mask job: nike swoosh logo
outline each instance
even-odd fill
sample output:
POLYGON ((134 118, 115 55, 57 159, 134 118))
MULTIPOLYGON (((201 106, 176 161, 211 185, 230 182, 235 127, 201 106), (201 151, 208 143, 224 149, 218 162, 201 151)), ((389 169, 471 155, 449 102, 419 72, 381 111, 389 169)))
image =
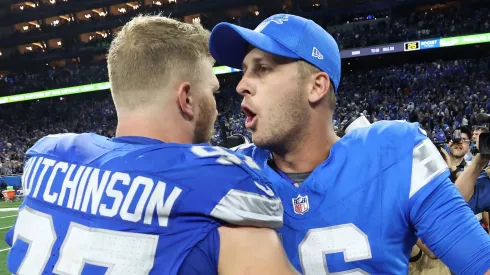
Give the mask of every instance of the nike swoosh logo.
POLYGON ((261 190, 265 193, 270 196, 275 196, 274 192, 267 186, 264 186, 260 184, 255 181, 254 180, 255 185, 261 190))

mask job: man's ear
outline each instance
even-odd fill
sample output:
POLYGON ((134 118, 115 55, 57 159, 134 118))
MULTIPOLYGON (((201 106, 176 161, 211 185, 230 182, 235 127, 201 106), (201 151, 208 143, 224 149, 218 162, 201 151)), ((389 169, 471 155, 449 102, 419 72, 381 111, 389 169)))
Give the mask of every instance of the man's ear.
POLYGON ((195 101, 194 95, 191 92, 191 84, 188 82, 182 82, 178 87, 178 91, 177 102, 180 110, 185 119, 192 120, 195 115, 195 111, 194 107, 195 101))
POLYGON ((308 99, 311 104, 315 104, 319 102, 326 96, 329 91, 331 83, 328 75, 324 72, 319 72, 312 76, 313 80, 313 83, 309 92, 308 99))

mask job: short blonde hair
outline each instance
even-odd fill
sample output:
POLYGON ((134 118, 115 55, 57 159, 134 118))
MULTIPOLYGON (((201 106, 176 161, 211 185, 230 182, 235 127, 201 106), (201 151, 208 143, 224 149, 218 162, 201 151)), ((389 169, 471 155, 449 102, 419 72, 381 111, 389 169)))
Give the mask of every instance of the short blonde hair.
POLYGON ((198 24, 190 24, 157 15, 140 15, 128 22, 115 37, 111 44, 108 55, 108 68, 111 91, 116 108, 133 109, 151 102, 161 95, 157 93, 161 88, 170 83, 173 78, 178 77, 186 81, 198 81, 199 73, 203 59, 208 58, 212 60, 208 47, 208 42, 210 33, 198 24))
MULTIPOLYGON (((303 60, 299 60, 298 63, 298 68, 299 74, 302 79, 309 77, 313 74, 320 72, 320 69, 303 60)), ((327 96, 327 100, 329 104, 329 107, 333 110, 335 110, 337 101, 334 88, 333 83, 331 83, 327 96)))

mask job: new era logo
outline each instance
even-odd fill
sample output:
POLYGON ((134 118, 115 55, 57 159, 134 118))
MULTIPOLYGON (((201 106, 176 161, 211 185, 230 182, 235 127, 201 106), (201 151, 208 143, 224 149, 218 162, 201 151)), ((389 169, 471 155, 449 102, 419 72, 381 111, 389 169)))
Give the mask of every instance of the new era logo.
POLYGON ((323 60, 324 57, 323 56, 321 52, 315 47, 313 47, 312 53, 312 57, 322 60, 323 60))

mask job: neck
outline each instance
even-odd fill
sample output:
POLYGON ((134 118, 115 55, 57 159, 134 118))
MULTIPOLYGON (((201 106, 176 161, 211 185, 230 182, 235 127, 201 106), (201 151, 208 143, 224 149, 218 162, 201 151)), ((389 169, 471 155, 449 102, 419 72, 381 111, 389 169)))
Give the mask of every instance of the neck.
POLYGON ((118 114, 118 123, 116 133, 116 137, 125 136, 141 136, 159 140, 164 142, 186 144, 192 143, 192 132, 189 127, 185 127, 186 122, 172 114, 143 112, 138 112, 130 111, 123 114, 118 114))
POLYGON ((282 150, 273 150, 273 154, 275 165, 282 171, 286 173, 306 173, 312 171, 329 156, 332 145, 340 139, 335 133, 332 127, 327 127, 323 133, 307 134, 302 138, 282 150))
POLYGON ((464 156, 460 157, 457 157, 450 154, 451 162, 452 164, 457 166, 460 165, 464 158, 464 156))

